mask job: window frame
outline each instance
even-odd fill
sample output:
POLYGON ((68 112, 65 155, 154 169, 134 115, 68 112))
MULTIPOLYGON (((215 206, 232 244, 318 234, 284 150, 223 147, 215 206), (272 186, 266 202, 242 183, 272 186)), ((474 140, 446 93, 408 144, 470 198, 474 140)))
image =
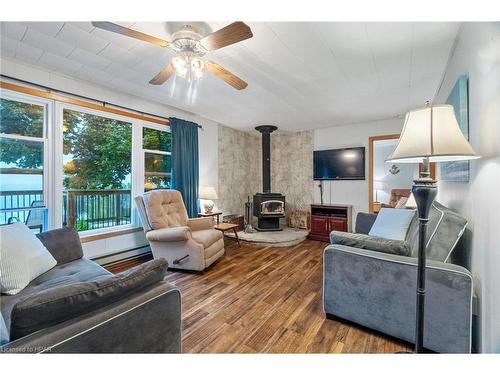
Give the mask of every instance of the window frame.
POLYGON ((63 166, 63 159, 64 155, 63 150, 63 126, 64 110, 70 110, 129 123, 131 124, 132 129, 131 168, 131 223, 89 230, 78 232, 82 239, 106 233, 123 231, 129 229, 137 228, 141 224, 135 212, 136 210, 134 202, 134 197, 138 194, 135 176, 137 172, 134 168, 134 161, 137 157, 137 143, 142 141, 142 137, 139 141, 134 131, 138 127, 140 121, 132 118, 103 111, 96 110, 68 103, 56 102, 56 113, 55 130, 57 142, 54 149, 57 168, 54 169, 54 177, 56 185, 55 193, 56 197, 55 202, 57 213, 55 219, 57 229, 63 226, 62 218, 63 208, 63 179, 64 175, 63 166))
MULTIPOLYGON (((161 125, 143 121, 140 128, 141 135, 140 138, 141 141, 140 146, 142 154, 141 157, 141 175, 142 179, 141 186, 141 194, 144 194, 145 190, 144 188, 145 178, 145 161, 146 153, 160 155, 169 156, 172 158, 172 151, 164 151, 151 149, 147 149, 143 148, 143 129, 146 128, 152 129, 165 132, 171 133, 171 127, 166 127, 161 125)), ((170 179, 172 176, 170 174, 170 179)))
POLYGON ((44 202, 44 206, 39 208, 32 208, 32 210, 47 210, 47 217, 48 229, 54 228, 54 196, 52 194, 54 190, 53 181, 51 177, 54 165, 53 162, 54 156, 52 151, 53 143, 53 115, 54 101, 27 94, 17 92, 0 88, 0 98, 7 100, 19 102, 43 107, 44 114, 43 123, 43 131, 41 137, 19 135, 13 134, 0 133, 0 138, 35 142, 43 144, 43 156, 42 193, 44 202))

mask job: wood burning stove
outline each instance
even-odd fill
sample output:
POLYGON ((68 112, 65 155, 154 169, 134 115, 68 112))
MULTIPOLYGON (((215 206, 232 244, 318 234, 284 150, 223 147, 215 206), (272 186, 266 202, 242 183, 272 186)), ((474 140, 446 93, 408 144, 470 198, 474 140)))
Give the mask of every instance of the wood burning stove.
POLYGON ((282 230, 279 223, 280 218, 285 217, 285 196, 279 193, 271 193, 270 145, 270 134, 278 128, 276 126, 268 125, 265 125, 254 128, 262 134, 262 165, 263 187, 263 192, 255 194, 253 200, 253 212, 259 221, 256 228, 259 231, 278 231, 282 230))

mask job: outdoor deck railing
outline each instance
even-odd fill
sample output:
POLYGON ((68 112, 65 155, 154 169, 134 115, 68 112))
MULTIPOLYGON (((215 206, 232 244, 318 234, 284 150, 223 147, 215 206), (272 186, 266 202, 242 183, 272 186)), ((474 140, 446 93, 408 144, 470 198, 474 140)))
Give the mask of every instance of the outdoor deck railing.
MULTIPOLYGON (((131 189, 110 189, 108 190, 67 190, 63 191, 63 225, 75 227, 79 231, 102 228, 131 223, 131 189)), ((35 217, 31 212, 43 209, 43 191, 31 190, 29 191, 0 191, 0 224, 5 224, 10 220, 26 222, 35 217)))

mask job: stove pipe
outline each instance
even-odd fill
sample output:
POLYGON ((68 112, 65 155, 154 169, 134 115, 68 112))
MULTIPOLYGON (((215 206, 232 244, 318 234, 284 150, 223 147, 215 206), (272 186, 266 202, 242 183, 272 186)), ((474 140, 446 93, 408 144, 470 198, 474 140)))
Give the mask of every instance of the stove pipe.
POLYGON ((271 160, 270 139, 270 135, 273 131, 277 130, 277 126, 267 125, 262 125, 254 128, 262 134, 262 165, 263 187, 263 193, 271 193, 271 160))

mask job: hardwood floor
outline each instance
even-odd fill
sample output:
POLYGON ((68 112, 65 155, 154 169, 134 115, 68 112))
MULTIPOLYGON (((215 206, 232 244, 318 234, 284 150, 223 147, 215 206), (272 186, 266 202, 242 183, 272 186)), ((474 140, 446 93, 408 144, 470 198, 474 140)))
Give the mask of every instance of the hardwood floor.
POLYGON ((230 239, 226 239, 227 255, 202 274, 169 272, 166 279, 179 287, 182 293, 183 353, 392 353, 411 349, 409 345, 349 323, 326 319, 322 306, 322 253, 326 243, 308 240, 296 246, 284 248, 265 247, 244 243, 239 247, 230 239))

